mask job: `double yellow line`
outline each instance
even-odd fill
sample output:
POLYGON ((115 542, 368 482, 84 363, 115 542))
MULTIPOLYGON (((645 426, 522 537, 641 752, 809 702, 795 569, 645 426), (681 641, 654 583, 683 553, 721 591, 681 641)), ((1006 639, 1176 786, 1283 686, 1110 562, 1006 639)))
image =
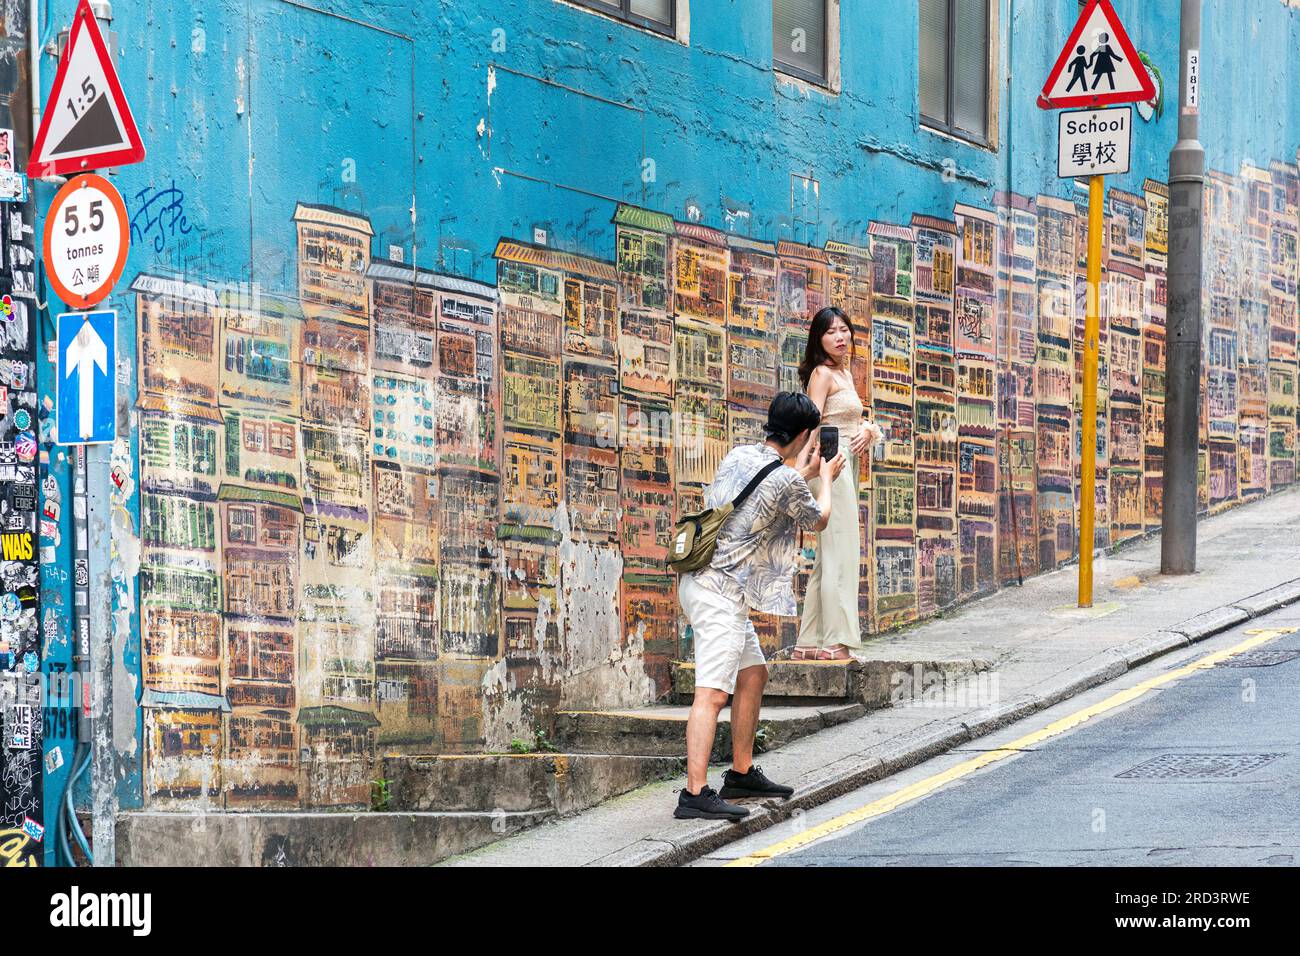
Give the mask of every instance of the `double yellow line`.
POLYGON ((871 819, 926 796, 950 783, 1071 729, 1095 717, 1135 700, 1152 690, 1201 670, 1209 669, 1225 660, 1253 649, 1280 636, 1296 632, 1297 628, 1270 628, 1245 631, 1253 637, 1233 647, 1209 654, 1193 662, 1143 682, 1057 720, 1002 747, 988 751, 889 795, 815 826, 786 839, 725 864, 730 867, 754 867, 774 858, 791 852, 853 825, 871 819))

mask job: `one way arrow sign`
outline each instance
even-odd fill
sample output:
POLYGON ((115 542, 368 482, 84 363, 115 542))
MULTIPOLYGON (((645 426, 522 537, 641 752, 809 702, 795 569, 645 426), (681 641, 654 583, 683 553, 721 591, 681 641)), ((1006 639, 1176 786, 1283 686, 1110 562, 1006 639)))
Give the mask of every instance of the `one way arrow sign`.
POLYGON ((116 431, 116 387, 115 376, 116 312, 107 310, 87 313, 65 313, 58 316, 57 333, 58 355, 57 423, 56 442, 63 445, 113 442, 116 431))

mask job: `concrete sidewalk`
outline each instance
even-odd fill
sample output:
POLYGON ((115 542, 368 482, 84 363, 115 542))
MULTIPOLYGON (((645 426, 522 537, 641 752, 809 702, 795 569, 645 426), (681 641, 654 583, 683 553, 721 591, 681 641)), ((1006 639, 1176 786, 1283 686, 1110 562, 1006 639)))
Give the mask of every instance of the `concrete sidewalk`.
MULTIPOLYGON (((791 801, 750 802, 751 814, 742 824, 675 820, 671 813, 684 778, 647 786, 570 818, 559 819, 440 864, 488 866, 679 865, 788 818, 795 810, 813 807, 986 734, 1114 678, 1159 655, 1203 639, 1277 607, 1300 600, 1300 487, 1201 521, 1197 574, 1178 578, 1159 577, 1159 538, 1148 539, 1095 558, 1095 607, 1084 612, 1075 608, 1077 569, 1072 566, 1042 575, 937 619, 868 642, 867 653, 875 659, 989 660, 990 670, 941 683, 944 675, 899 673, 901 703, 798 740, 759 758, 768 776, 797 788, 791 801)), ((722 768, 711 768, 711 783, 718 786, 722 768)))

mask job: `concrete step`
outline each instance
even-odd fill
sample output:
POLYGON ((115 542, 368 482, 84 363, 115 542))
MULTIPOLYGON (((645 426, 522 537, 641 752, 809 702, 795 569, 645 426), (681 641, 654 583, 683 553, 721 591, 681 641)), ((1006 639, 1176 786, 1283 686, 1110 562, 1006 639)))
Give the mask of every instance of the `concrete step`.
POLYGON ((511 814, 542 810, 562 815, 577 812, 641 786, 680 775, 685 769, 683 756, 641 756, 583 753, 535 753, 523 754, 392 756, 384 758, 384 776, 389 782, 389 811, 504 811, 511 814))
POLYGON ((981 699, 991 692, 996 696, 996 671, 992 662, 984 659, 961 659, 939 658, 922 652, 914 656, 908 656, 896 647, 882 650, 861 660, 861 670, 857 677, 859 698, 872 708, 914 704, 924 702, 939 704, 947 697, 955 701, 981 699))
MULTIPOLYGON (((579 753, 592 753, 680 757, 685 755, 685 730, 690 708, 682 704, 611 711, 565 711, 556 714, 556 739, 564 749, 579 753)), ((761 712, 756 751, 770 750, 823 729, 863 716, 867 709, 862 703, 832 703, 816 706, 765 706, 761 712)), ((721 712, 711 759, 718 761, 730 758, 731 744, 730 707, 721 712)))
MULTIPOLYGON (((764 695, 765 715, 769 705, 782 706, 808 705, 823 706, 835 703, 859 703, 872 710, 942 692, 944 687, 964 687, 971 677, 989 670, 991 662, 980 659, 940 659, 924 652, 910 658, 895 647, 874 652, 868 651, 852 661, 805 661, 773 660, 768 663, 769 676, 764 695)), ((673 702, 688 706, 693 701, 695 669, 693 662, 673 662, 673 702)))
MULTIPOLYGON (((856 661, 803 661, 773 660, 768 665, 768 682, 764 691, 764 704, 781 705, 820 705, 836 702, 850 703, 861 698, 857 692, 861 667, 856 661)), ((695 666, 694 662, 678 661, 672 664, 674 702, 688 705, 692 701, 695 687, 695 666)))
POLYGON ((118 814, 116 856, 118 866, 400 866, 427 865, 472 850, 538 824, 555 815, 551 811, 457 813, 331 812, 232 812, 216 813, 133 811, 118 814))

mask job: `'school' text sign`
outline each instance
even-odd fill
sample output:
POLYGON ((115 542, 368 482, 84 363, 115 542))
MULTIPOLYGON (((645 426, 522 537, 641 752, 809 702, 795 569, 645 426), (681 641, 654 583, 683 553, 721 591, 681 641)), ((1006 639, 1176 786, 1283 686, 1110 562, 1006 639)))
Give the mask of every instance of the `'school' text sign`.
POLYGON ((1065 178, 1072 178, 1102 175, 1123 174, 1129 172, 1131 155, 1132 107, 1111 108, 1060 113, 1058 119, 1058 176, 1065 178))

